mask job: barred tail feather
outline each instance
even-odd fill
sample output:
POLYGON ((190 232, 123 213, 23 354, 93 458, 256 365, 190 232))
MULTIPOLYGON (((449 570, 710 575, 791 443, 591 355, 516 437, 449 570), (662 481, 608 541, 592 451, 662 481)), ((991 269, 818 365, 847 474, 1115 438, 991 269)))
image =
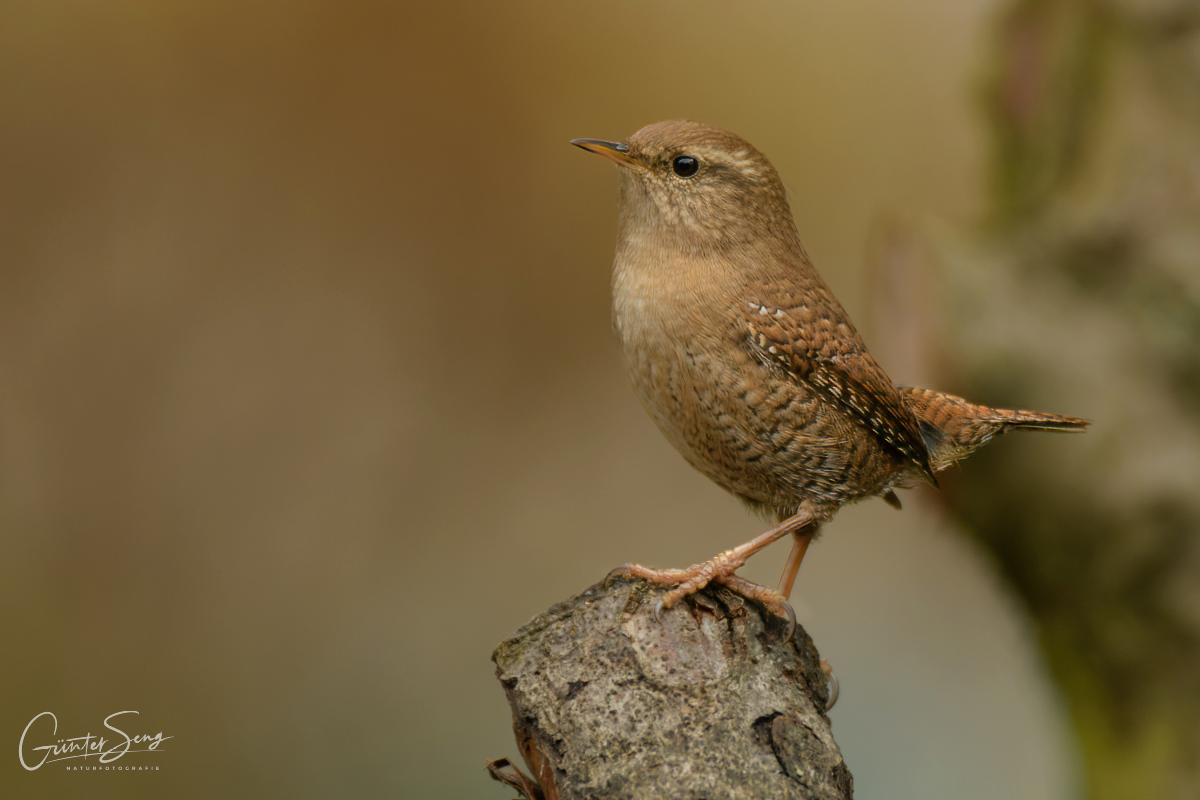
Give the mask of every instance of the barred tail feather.
POLYGON ((931 455, 931 461, 935 470, 939 471, 975 451, 998 435, 1014 429, 1062 431, 1083 431, 1090 422, 1080 418, 1023 410, 996 409, 971 403, 957 396, 918 387, 899 387, 905 403, 920 421, 922 432, 931 455))
POLYGON ((1083 431, 1090 424, 1088 420, 1074 417, 1022 410, 987 409, 996 415, 996 419, 1008 427, 1056 431, 1083 431))

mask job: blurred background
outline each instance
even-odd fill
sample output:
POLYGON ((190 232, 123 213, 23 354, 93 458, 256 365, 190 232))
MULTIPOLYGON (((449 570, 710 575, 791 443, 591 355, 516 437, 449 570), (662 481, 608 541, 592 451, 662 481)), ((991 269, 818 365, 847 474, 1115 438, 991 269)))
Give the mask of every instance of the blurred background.
MULTIPOLYGON (((931 382, 974 398, 1096 418, 1087 437, 1014 437, 965 467, 943 493, 908 491, 903 514, 874 502, 844 510, 811 553, 794 597, 799 617, 843 683, 832 726, 862 798, 1187 797, 1196 777, 1200 558, 1196 551, 1200 324, 1196 235, 1200 50, 1188 4, 924 0, 845 3, 615 0, 606 5, 551 2, 42 2, 0 7, 0 738, 0 786, 5 797, 511 797, 482 770, 485 759, 517 756, 507 704, 489 658, 495 645, 536 613, 598 581, 617 563, 686 566, 753 536, 762 524, 683 462, 636 404, 609 327, 609 275, 617 209, 614 169, 566 144, 574 136, 621 138, 652 121, 684 115, 738 131, 769 156, 785 179, 809 252, 897 383, 931 382), (138 710, 136 732, 172 735, 159 753, 124 759, 158 772, 25 771, 11 753, 29 719, 51 710, 63 735, 99 734, 109 713, 138 710)), ((773 584, 787 544, 759 555, 741 574, 773 584)))

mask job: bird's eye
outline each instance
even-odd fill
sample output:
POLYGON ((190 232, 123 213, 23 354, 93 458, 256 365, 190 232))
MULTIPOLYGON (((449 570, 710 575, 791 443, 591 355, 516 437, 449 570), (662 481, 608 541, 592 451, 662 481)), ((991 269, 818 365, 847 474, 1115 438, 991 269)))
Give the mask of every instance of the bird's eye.
POLYGON ((698 172, 699 166, 699 162, 696 158, 685 155, 681 155, 674 158, 672 162, 672 168, 675 174, 684 178, 690 177, 698 172))

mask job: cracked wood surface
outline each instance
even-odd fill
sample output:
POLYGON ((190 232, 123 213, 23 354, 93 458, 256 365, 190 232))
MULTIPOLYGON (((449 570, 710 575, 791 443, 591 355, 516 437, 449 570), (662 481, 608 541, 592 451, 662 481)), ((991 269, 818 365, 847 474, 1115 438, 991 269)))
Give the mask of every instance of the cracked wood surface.
POLYGON ((711 586, 654 620, 653 609, 661 588, 631 578, 613 577, 540 614, 498 646, 492 657, 513 711, 515 738, 545 798, 658 798, 718 800, 724 798, 852 798, 852 779, 834 740, 825 708, 829 691, 815 647, 801 627, 786 641, 786 622, 721 586, 711 586))

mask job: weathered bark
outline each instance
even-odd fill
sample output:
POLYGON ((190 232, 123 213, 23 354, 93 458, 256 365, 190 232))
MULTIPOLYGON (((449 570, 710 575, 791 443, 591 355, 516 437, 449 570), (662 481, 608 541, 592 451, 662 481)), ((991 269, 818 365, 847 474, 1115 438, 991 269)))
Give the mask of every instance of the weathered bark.
POLYGON ((812 642, 802 628, 786 640, 786 622, 721 586, 711 586, 655 620, 653 612, 660 590, 638 580, 615 577, 541 613, 499 646, 492 657, 512 708, 518 746, 547 800, 578 798, 673 798, 811 798, 846 800, 852 796, 852 778, 833 739, 827 715, 828 687, 812 642))

